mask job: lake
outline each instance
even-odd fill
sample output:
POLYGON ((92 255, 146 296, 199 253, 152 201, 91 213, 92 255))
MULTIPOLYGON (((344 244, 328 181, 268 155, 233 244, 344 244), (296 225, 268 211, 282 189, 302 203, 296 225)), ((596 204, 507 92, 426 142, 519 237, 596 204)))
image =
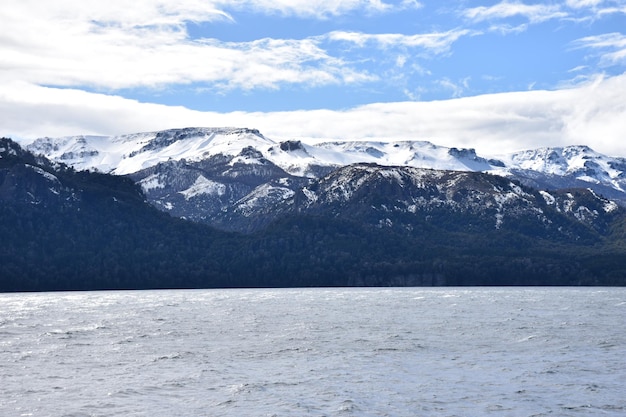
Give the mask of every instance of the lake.
POLYGON ((0 294, 0 416, 470 416, 626 416, 626 288, 324 288, 308 289, 183 290, 9 294, 0 294))

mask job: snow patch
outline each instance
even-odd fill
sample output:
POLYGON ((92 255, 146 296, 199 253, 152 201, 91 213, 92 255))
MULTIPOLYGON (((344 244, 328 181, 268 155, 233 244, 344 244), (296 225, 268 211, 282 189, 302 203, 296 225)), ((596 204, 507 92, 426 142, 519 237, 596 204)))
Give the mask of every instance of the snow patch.
POLYGON ((498 213, 494 216, 496 217, 496 221, 495 228, 499 230, 503 223, 504 216, 502 213, 498 213))
POLYGON ((603 209, 606 213, 610 213, 618 209, 620 207, 614 202, 606 199, 599 196, 590 188, 588 188, 588 191, 596 198, 600 200, 604 201, 603 209))
POLYGON ((549 193, 545 191, 539 191, 539 192, 542 196, 547 205, 555 205, 556 203, 556 198, 549 193))
POLYGON ((618 210, 619 206, 614 202, 612 201, 608 201, 604 203, 603 209, 606 213, 610 213, 614 211, 618 210))
POLYGON ((214 195, 221 196, 225 194, 226 189, 225 185, 208 179, 201 175, 200 175, 196 180, 192 186, 185 190, 178 193, 182 194, 186 200, 188 200, 196 196, 204 194, 209 195, 214 195))
POLYGON ((305 187, 302 190, 303 194, 305 195, 309 202, 309 203, 313 203, 317 201, 318 199, 318 197, 316 193, 312 191, 305 187))
POLYGON ((393 222, 392 220, 388 218, 383 218, 385 219, 380 219, 378 224, 379 228, 385 227, 389 228, 393 227, 393 222))
POLYGON ((404 186, 404 183, 402 177, 397 169, 383 169, 379 171, 380 175, 384 177, 385 178, 395 179, 401 186, 404 186))
POLYGON ((231 160, 228 165, 233 166, 236 164, 258 165, 263 165, 264 163, 259 159, 255 157, 251 157, 246 155, 238 155, 231 160))
POLYGON ((237 211, 246 216, 248 216, 256 211, 255 208, 267 206, 267 201, 286 200, 294 196, 296 194, 293 190, 286 188, 273 186, 269 184, 262 184, 254 189, 252 192, 242 199, 237 202, 237 211))
POLYGON ((587 182, 596 184, 600 184, 602 182, 598 179, 587 175, 580 175, 582 176, 578 176, 577 179, 587 182))
POLYGON ((567 193, 566 195, 568 199, 563 202, 563 209, 565 213, 573 212, 573 208, 575 201, 574 202, 574 197, 571 193, 567 193))
POLYGON ((45 178, 46 180, 57 183, 60 183, 59 179, 54 175, 38 167, 27 164, 25 164, 26 167, 31 169, 37 173, 45 178))
POLYGON ((154 189, 160 189, 165 188, 166 184, 161 182, 159 174, 153 174, 138 182, 142 188, 144 192, 147 192, 154 189))
POLYGON ((597 218, 598 214, 598 212, 594 210, 593 211, 583 206, 579 206, 576 210, 572 210, 572 212, 574 216, 578 221, 583 222, 597 218))

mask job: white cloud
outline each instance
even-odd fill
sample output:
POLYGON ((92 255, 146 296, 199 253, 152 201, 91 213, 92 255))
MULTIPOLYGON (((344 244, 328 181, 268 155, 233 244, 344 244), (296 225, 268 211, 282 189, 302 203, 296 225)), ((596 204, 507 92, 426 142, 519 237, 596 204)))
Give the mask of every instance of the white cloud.
MULTIPOLYGON (((66 31, 83 30, 86 25, 94 24, 104 28, 111 26, 126 28, 150 27, 176 25, 186 21, 200 22, 226 18, 230 18, 228 14, 217 8, 210 2, 205 2, 194 0, 181 0, 174 2, 167 0, 136 0, 131 2, 123 0, 109 0, 105 2, 97 0, 57 0, 53 1, 37 0, 4 0, 0 8, 4 23, 11 24, 18 23, 25 26, 23 34, 32 35, 31 30, 39 25, 39 35, 50 26, 54 31, 62 28, 66 31), (74 25, 84 26, 76 28, 63 25, 74 25)), ((4 25, 4 31, 8 32, 8 27, 4 25)))
POLYGON ((398 55, 396 58, 396 66, 399 68, 403 68, 406 63, 408 58, 407 57, 406 55, 398 55))
POLYGON ((275 88, 281 83, 320 85, 360 82, 371 79, 368 74, 353 69, 339 58, 331 56, 318 46, 318 41, 314 39, 290 40, 262 39, 250 42, 228 43, 212 39, 193 40, 188 37, 184 23, 187 19, 204 21, 227 18, 228 14, 202 2, 187 0, 174 3, 167 1, 136 1, 130 2, 115 0, 104 2, 86 0, 79 2, 62 1, 46 2, 27 0, 8 0, 0 5, 0 19, 4 27, 0 36, 1 78, 5 81, 17 79, 37 84, 74 87, 88 86, 106 90, 140 87, 159 87, 172 84, 202 83, 215 85, 221 88, 275 88))
POLYGON ((519 2, 503 1, 492 6, 480 6, 463 10, 463 15, 471 20, 478 22, 489 20, 504 19, 519 16, 526 18, 532 23, 538 23, 552 19, 566 17, 566 13, 562 11, 559 5, 549 4, 535 4, 529 5, 519 2))
POLYGON ((335 31, 324 36, 332 41, 340 41, 352 43, 363 48, 367 44, 371 43, 381 48, 399 47, 414 48, 421 48, 436 53, 440 53, 448 51, 453 43, 463 36, 475 33, 466 29, 456 29, 451 31, 409 35, 395 33, 377 34, 372 34, 357 32, 335 31))
POLYGON ((401 4, 401 9, 418 9, 423 7, 423 4, 416 0, 403 0, 401 4))
MULTIPOLYGON (((343 111, 320 110, 283 112, 231 113, 201 112, 179 107, 142 103, 106 93, 126 88, 149 87, 166 88, 180 83, 210 90, 280 88, 285 84, 312 86, 373 82, 387 76, 391 82, 400 74, 433 75, 417 63, 415 58, 448 53, 457 40, 479 32, 459 28, 447 31, 409 35, 396 33, 371 34, 358 32, 338 31, 302 39, 259 39, 247 42, 223 42, 216 39, 192 39, 186 29, 189 22, 201 23, 226 20, 236 22, 236 11, 245 11, 313 19, 329 19, 345 14, 387 13, 407 8, 421 8, 421 3, 409 0, 271 0, 106 0, 3 0, 0 4, 0 130, 0 135, 28 138, 74 134, 116 134, 185 126, 253 126, 278 139, 294 137, 325 138, 426 139, 442 145, 476 147, 485 153, 538 146, 584 143, 603 151, 626 156, 626 145, 619 133, 626 131, 626 111, 623 96, 626 86, 626 74, 556 91, 537 91, 479 96, 445 101, 372 104, 343 111), (359 61, 373 52, 382 71, 370 74, 359 61), (95 87, 99 94, 79 90, 85 86, 95 87), (338 52, 337 47, 349 46, 338 52)), ((488 22, 492 29, 507 33, 523 31, 530 24, 564 17, 567 11, 581 13, 592 10, 595 15, 624 12, 624 2, 585 0, 571 0, 560 6, 503 1, 493 6, 467 9, 463 15, 471 22, 488 22)), ((614 33, 580 39, 573 45, 599 53, 602 65, 622 65, 626 60, 624 34, 614 33)), ((439 78, 441 87, 446 87, 458 97, 468 88, 467 80, 439 78)), ((408 98, 416 100, 424 90, 410 83, 397 82, 408 98)))
POLYGON ((577 48, 587 48, 601 51, 600 52, 600 64, 605 66, 618 65, 622 65, 626 64, 626 36, 621 33, 615 32, 598 35, 585 37, 572 42, 577 48))
POLYGON ((584 23, 593 22, 611 15, 620 14, 626 14, 626 1, 622 0, 567 0, 566 4, 570 9, 570 15, 569 20, 584 23))
POLYGON ((565 2, 568 7, 575 8, 593 7, 598 5, 602 3, 604 0, 566 0, 566 2, 565 2))
POLYGON ((528 29, 528 24, 522 24, 514 26, 507 24, 494 24, 489 26, 489 32, 498 32, 503 35, 516 34, 522 33, 528 29))
POLYGON ((566 5, 573 9, 587 9, 592 11, 600 15, 616 13, 626 13, 626 2, 623 0, 566 0, 566 5))
MULTIPOLYGON (((286 16, 295 16, 320 19, 325 19, 342 15, 343 14, 355 11, 362 11, 366 13, 378 13, 390 11, 394 9, 394 5, 380 0, 317 0, 313 1, 309 0, 216 0, 213 2, 226 9, 251 10, 267 14, 278 14, 286 16)), ((405 1, 400 7, 405 7, 405 1)))
POLYGON ((503 0, 499 3, 489 6, 481 6, 464 9, 460 14, 474 23, 485 22, 490 22, 489 31, 505 34, 525 32, 530 24, 536 24, 555 19, 580 23, 588 23, 613 14, 626 14, 626 1, 622 0, 566 0, 562 3, 554 2, 534 2, 530 5, 520 1, 503 0), (516 19, 527 19, 527 23, 519 23, 511 24, 506 22, 516 19))
MULTIPOLYGON (((207 88, 220 89, 234 89, 279 88, 283 83, 313 86, 370 82, 378 78, 345 62, 341 56, 334 56, 321 45, 330 38, 342 36, 340 31, 329 35, 302 39, 262 39, 246 42, 222 42, 216 39, 191 39, 185 25, 189 22, 208 22, 234 18, 228 11, 252 8, 264 13, 277 13, 316 18, 338 15, 356 10, 381 12, 394 8, 419 7, 419 3, 406 1, 393 5, 377 0, 327 0, 319 1, 297 0, 235 0, 231 1, 165 0, 108 0, 104 2, 97 0, 5 0, 0 5, 0 18, 3 28, 0 34, 0 81, 20 80, 36 84, 69 87, 88 87, 106 91, 140 87, 161 88, 172 85, 198 83, 207 88)), ((465 31, 451 31, 440 33, 410 36, 393 34, 373 35, 364 40, 383 46, 397 44, 443 51, 465 31)), ((346 40, 351 34, 342 33, 346 40)))
POLYGON ((457 98, 462 96, 465 90, 469 88, 470 77, 466 77, 458 82, 454 82, 448 78, 443 78, 436 81, 436 84, 446 90, 450 90, 452 93, 452 97, 457 98))
POLYGON ((118 134, 188 126, 237 126, 258 128, 267 136, 276 139, 306 138, 310 140, 351 139, 397 140, 402 139, 428 140, 445 146, 472 147, 486 155, 543 146, 561 146, 573 144, 586 144, 601 152, 626 157, 626 144, 622 135, 626 130, 626 102, 623 98, 626 87, 626 74, 610 78, 600 78, 575 88, 552 91, 531 91, 495 94, 441 101, 383 103, 371 104, 342 111, 322 110, 248 113, 244 112, 221 113, 193 111, 185 108, 141 103, 119 97, 67 89, 47 88, 24 83, 0 84, 0 135, 26 139, 44 136, 57 136, 73 134, 118 134))
POLYGON ((580 65, 568 70, 568 73, 581 72, 579 71, 587 70, 589 67, 585 65, 580 65))

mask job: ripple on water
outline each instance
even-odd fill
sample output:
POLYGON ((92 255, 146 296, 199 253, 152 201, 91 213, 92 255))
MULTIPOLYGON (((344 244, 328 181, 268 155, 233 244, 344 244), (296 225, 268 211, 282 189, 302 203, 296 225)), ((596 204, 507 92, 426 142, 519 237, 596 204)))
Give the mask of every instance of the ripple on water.
POLYGON ((292 415, 315 416, 340 415, 369 416, 535 415, 622 416, 626 411, 623 383, 626 379, 626 289, 489 288, 447 289, 326 289, 168 291, 28 294, 0 295, 0 380, 2 387, 0 415, 125 416, 190 416, 292 415))

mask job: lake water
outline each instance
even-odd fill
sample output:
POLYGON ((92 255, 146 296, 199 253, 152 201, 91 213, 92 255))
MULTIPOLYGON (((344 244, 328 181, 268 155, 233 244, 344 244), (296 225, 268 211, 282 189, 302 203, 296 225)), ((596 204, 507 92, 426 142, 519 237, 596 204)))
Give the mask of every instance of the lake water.
POLYGON ((622 288, 396 288, 392 289, 284 289, 49 293, 33 294, 0 294, 0 416, 487 416, 626 416, 626 289, 622 288))

